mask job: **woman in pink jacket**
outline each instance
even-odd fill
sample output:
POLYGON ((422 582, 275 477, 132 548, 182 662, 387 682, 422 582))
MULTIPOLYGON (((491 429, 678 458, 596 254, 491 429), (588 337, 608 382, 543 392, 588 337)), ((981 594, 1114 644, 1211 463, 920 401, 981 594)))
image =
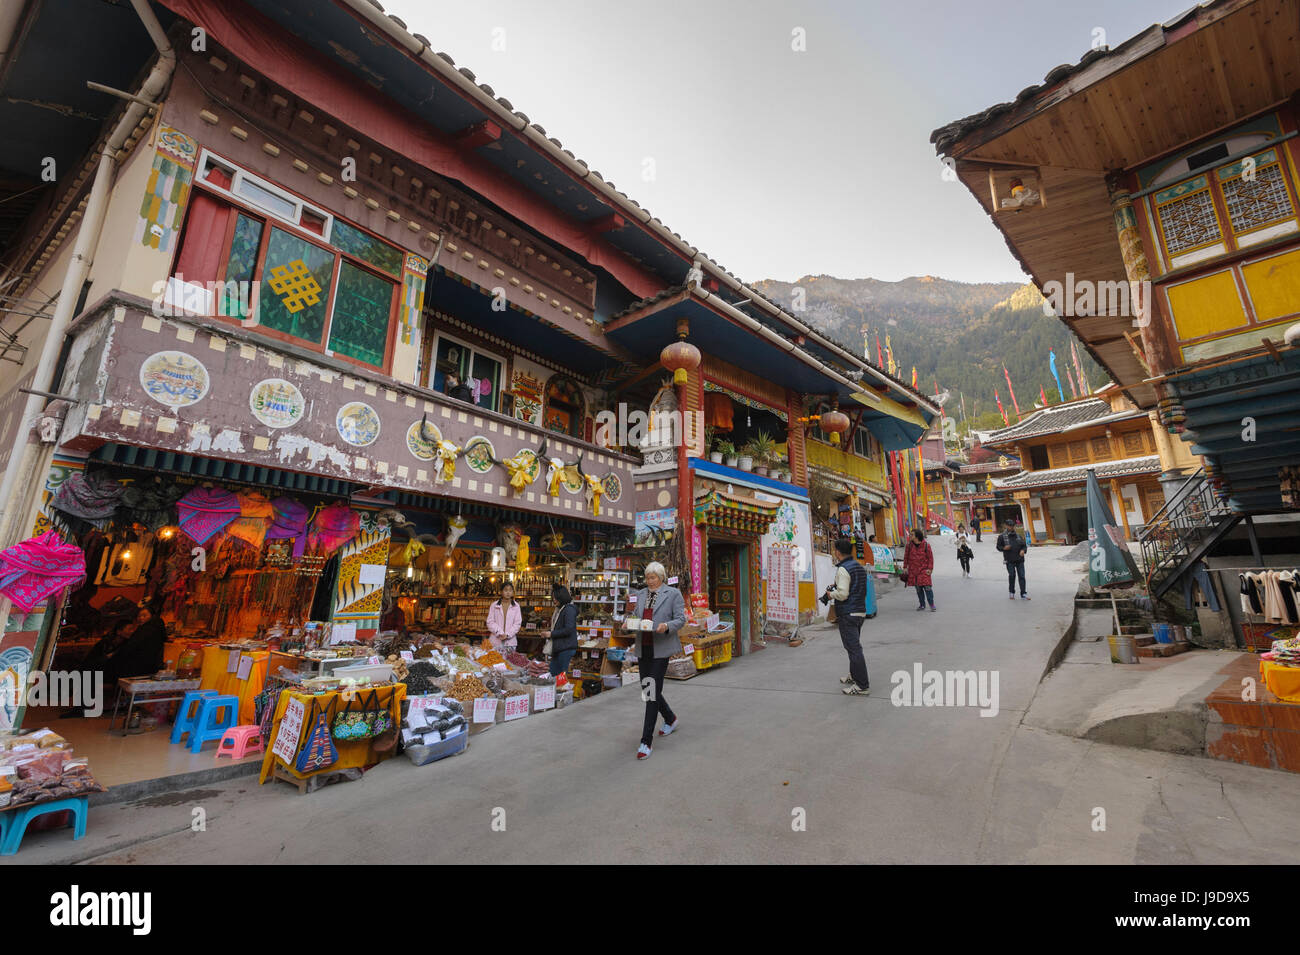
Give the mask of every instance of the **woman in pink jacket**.
POLYGON ((935 607, 932 586, 932 572, 934 565, 933 551, 920 528, 914 528, 906 546, 904 560, 907 585, 915 588, 918 598, 918 611, 925 610, 927 598, 930 611, 935 611, 935 607))
POLYGON ((522 613, 518 602, 514 600, 512 583, 507 582, 502 585, 499 599, 490 605, 487 618, 487 625, 490 635, 490 642, 494 648, 513 650, 517 648, 517 634, 522 624, 522 613))

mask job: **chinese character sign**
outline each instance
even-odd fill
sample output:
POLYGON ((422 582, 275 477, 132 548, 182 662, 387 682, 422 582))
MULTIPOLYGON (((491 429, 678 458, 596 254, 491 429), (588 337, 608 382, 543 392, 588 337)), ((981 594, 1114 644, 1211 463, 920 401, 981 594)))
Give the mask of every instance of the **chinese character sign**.
POLYGON ((798 622, 798 586, 794 566, 794 556, 792 546, 773 546, 769 554, 767 588, 767 619, 772 622, 793 624, 798 622))

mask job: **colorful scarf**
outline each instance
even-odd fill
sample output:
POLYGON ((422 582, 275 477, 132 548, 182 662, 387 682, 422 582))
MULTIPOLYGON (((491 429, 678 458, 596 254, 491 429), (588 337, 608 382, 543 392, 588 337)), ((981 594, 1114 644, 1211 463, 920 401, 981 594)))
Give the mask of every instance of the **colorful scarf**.
POLYGON ((262 494, 255 492, 238 492, 237 496, 240 509, 240 517, 229 526, 227 533, 259 549, 263 546, 270 522, 274 516, 274 510, 269 500, 262 494))
POLYGON ((86 520, 97 521, 110 517, 119 505, 123 495, 124 487, 106 472, 99 471, 90 474, 73 473, 61 483, 51 502, 51 507, 63 512, 86 520))
POLYGON ((310 512, 306 506, 290 498, 280 497, 271 502, 273 513, 272 523, 265 536, 267 540, 295 538, 295 545, 293 553, 295 559, 302 557, 306 544, 306 531, 310 512))
POLYGON ((44 534, 21 542, 0 553, 0 593, 10 599, 15 607, 26 613, 53 594, 67 587, 75 587, 84 582, 86 574, 84 555, 80 548, 71 544, 65 544, 56 532, 48 531, 44 534))
POLYGON ((315 553, 331 554, 360 533, 360 516, 346 504, 336 503, 321 509, 314 519, 310 536, 310 543, 315 553))
POLYGON ((232 492, 217 488, 195 487, 184 496, 176 505, 179 518, 178 523, 183 532, 197 544, 201 546, 240 516, 240 507, 237 497, 232 492))
POLYGON ((155 479, 154 483, 141 483, 129 484, 124 488, 121 499, 121 508, 131 511, 131 517, 151 531, 157 531, 174 521, 174 510, 176 502, 184 493, 184 488, 173 483, 155 479))

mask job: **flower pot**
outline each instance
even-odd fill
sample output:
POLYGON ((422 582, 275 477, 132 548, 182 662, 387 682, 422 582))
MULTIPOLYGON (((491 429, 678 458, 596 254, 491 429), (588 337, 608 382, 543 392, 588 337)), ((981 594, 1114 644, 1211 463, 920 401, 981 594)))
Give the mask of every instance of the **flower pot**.
POLYGON ((723 463, 723 454, 720 452, 712 452, 709 454, 709 458, 712 463, 723 463))
POLYGON ((769 475, 769 468, 764 465, 756 465, 753 470, 757 475, 765 477, 769 475))
POLYGON ((738 457, 734 455, 726 455, 724 464, 729 467, 736 467, 738 463, 738 457))
POLYGON ((738 459, 738 465, 741 470, 746 471, 752 471, 753 467, 753 457, 741 455, 738 459))

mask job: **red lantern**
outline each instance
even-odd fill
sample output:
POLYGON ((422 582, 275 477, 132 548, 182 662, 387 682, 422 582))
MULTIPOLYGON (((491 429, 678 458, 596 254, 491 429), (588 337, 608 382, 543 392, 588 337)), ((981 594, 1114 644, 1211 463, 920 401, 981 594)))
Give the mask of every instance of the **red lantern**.
POLYGON ((846 431, 850 425, 850 418, 844 413, 836 409, 820 415, 820 428, 830 434, 830 441, 833 446, 841 443, 840 434, 846 431))
POLYGON ((677 341, 666 346, 661 353, 661 361, 665 368, 674 372, 674 385, 682 385, 687 383, 688 379, 687 371, 697 368, 700 364, 702 356, 698 348, 689 342, 683 341, 677 341))

